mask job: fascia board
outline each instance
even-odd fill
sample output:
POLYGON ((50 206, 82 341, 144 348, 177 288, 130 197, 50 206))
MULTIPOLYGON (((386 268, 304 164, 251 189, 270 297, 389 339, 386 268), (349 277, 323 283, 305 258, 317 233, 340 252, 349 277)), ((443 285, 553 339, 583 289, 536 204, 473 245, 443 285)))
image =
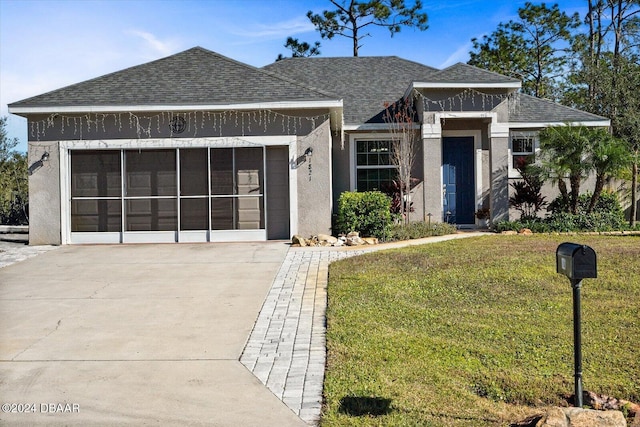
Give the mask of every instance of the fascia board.
POLYGON ((177 112, 188 111, 215 111, 238 110, 273 109, 293 109, 342 108, 343 104, 342 100, 329 100, 325 101, 291 101, 237 104, 215 104, 209 105, 205 104, 189 105, 130 105, 124 106, 120 105, 116 106, 111 105, 99 106, 62 106, 30 107, 9 107, 9 112, 13 114, 36 114, 59 113, 95 113, 160 112, 173 111, 177 112))
POLYGON ((463 83, 431 82, 413 82, 411 87, 415 89, 447 89, 451 88, 458 89, 504 89, 506 88, 517 89, 521 88, 521 82, 488 83, 463 83))
POLYGON ((517 128, 541 128, 555 126, 564 126, 568 124, 576 126, 595 127, 611 127, 611 120, 600 120, 598 121, 573 121, 551 122, 508 122, 507 124, 510 129, 517 128))
MULTIPOLYGON (((368 123, 370 124, 364 123, 366 124, 354 124, 344 125, 344 131, 381 131, 386 130, 387 132, 390 128, 390 125, 385 123, 368 123)), ((418 123, 414 123, 411 127, 414 129, 419 130, 422 126, 418 123)))

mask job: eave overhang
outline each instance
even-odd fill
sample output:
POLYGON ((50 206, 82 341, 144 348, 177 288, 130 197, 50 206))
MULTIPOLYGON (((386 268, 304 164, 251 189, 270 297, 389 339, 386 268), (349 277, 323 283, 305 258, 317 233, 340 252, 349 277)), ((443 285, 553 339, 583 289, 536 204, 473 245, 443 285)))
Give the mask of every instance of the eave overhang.
POLYGON ((506 82, 484 83, 476 82, 478 83, 462 82, 412 82, 410 89, 521 89, 521 82, 506 82))
POLYGON ((576 121, 548 122, 508 122, 507 124, 510 129, 519 128, 521 129, 526 128, 531 129, 538 128, 542 128, 556 126, 564 126, 571 125, 575 126, 596 127, 600 127, 607 128, 611 126, 611 122, 608 118, 604 120, 584 121, 576 121))
POLYGON ((163 112, 171 111, 176 112, 201 111, 259 110, 271 109, 271 110, 294 109, 319 109, 342 110, 343 106, 342 100, 328 100, 324 101, 286 101, 228 104, 205 104, 183 105, 162 104, 142 105, 84 105, 62 106, 9 106, 9 112, 13 114, 25 116, 32 114, 77 114, 90 113, 163 112))

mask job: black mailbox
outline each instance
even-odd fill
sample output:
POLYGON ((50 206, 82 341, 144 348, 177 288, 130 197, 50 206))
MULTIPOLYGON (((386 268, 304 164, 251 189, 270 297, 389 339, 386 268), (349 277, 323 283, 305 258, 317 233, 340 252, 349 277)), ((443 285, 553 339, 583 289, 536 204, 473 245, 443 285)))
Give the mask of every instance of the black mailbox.
POLYGON ((559 245, 556 251, 557 273, 563 274, 573 280, 581 280, 585 278, 597 278, 597 272, 596 253, 592 248, 586 245, 582 245, 573 243, 566 242, 559 245))

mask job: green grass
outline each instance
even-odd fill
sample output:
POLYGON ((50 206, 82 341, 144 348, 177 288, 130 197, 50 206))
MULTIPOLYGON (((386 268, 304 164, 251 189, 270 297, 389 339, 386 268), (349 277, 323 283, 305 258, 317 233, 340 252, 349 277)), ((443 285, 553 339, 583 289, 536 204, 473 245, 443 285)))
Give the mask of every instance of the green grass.
POLYGON ((392 241, 396 241, 416 239, 433 236, 439 236, 456 233, 456 229, 455 225, 444 223, 437 223, 431 224, 423 222, 413 222, 409 224, 394 224, 390 230, 390 236, 388 240, 392 241))
POLYGON ((640 236, 501 236, 497 235, 459 240, 370 254, 333 263, 330 267, 327 343, 328 353, 322 426, 396 425, 401 426, 503 426, 536 412, 536 407, 548 405, 566 405, 565 398, 573 392, 573 357, 572 292, 568 279, 555 273, 555 250, 560 243, 567 240, 590 245, 598 255, 598 279, 585 279, 582 288, 582 340, 584 389, 640 403, 640 236))

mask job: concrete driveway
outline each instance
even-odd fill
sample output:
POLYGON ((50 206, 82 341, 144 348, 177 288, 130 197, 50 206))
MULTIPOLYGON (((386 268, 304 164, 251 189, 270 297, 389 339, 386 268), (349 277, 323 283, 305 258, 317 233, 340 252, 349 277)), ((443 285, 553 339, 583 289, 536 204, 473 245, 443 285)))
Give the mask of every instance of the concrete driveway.
POLYGON ((125 424, 142 425, 301 426, 306 425, 238 361, 272 282, 288 250, 286 243, 265 243, 67 246, 0 269, 0 403, 4 404, 0 424, 94 425, 125 424))

